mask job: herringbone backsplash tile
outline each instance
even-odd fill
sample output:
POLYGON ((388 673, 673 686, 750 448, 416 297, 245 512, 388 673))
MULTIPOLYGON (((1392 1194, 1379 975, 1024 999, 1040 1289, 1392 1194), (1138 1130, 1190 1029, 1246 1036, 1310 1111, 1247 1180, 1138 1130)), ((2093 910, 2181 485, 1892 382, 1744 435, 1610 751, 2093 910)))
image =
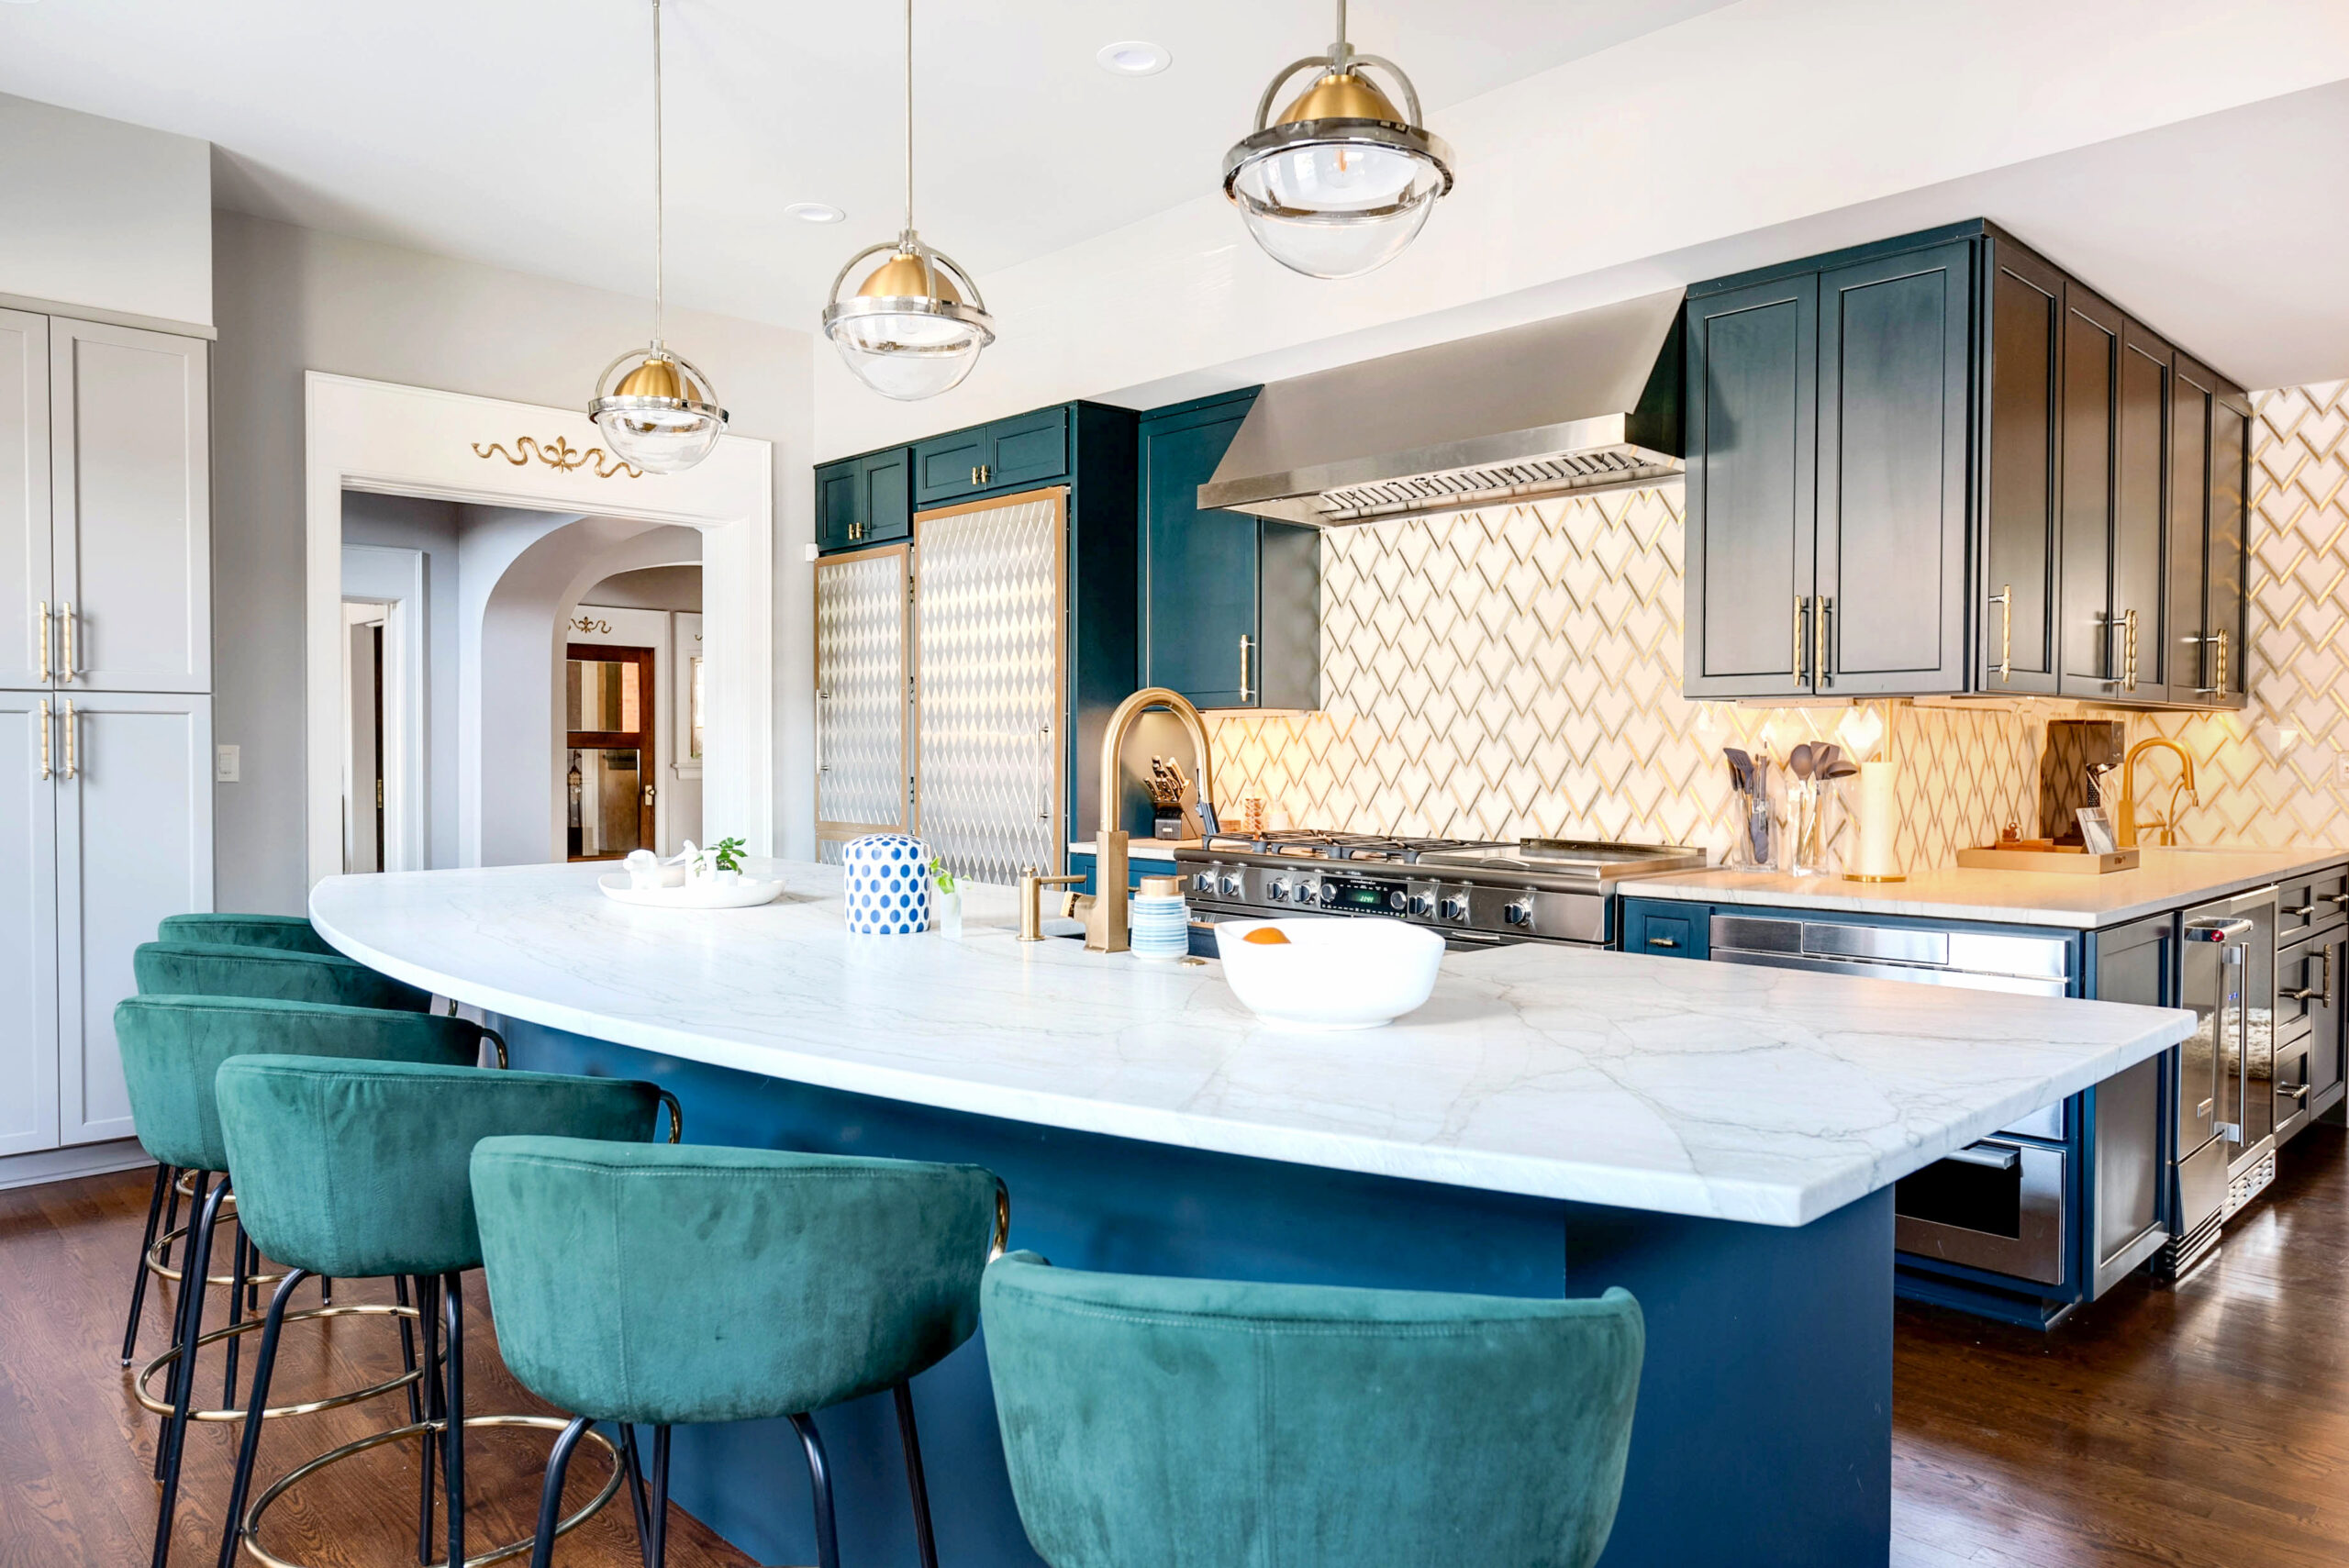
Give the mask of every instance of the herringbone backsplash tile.
MULTIPOLYGON (((1678 484, 1657 489, 1334 530, 1324 537, 1322 710, 1304 717, 1210 715, 1219 796, 1228 817, 1251 787, 1265 795, 1273 824, 1457 836, 1586 836, 1703 844, 1717 859, 1731 839, 1732 798, 1720 748, 1731 744, 1779 756, 1801 740, 1837 740, 1854 751, 1887 726, 1909 801, 1898 840, 1905 864, 1932 866, 2012 822, 2034 833, 2039 757, 2046 720, 2085 711, 2074 703, 1758 708, 1681 698, 1683 524, 1678 484)), ((2254 706, 2244 716, 2141 715, 2132 734, 2169 733, 2189 747, 2203 775, 2202 807, 2186 812, 2185 842, 2349 843, 2349 810, 2332 783, 2335 751, 2349 750, 2349 647, 2342 636, 2349 565, 2349 382, 2261 395, 2254 458, 2254 706), (2299 735, 2275 760, 2278 728, 2299 735)))

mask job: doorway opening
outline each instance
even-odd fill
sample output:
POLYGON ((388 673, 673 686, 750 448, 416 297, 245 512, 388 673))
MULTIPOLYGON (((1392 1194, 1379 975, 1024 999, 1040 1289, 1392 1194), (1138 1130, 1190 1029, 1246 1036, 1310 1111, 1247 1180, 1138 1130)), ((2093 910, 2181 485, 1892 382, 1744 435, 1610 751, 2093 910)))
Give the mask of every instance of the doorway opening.
POLYGON ((569 750, 567 850, 570 861, 616 859, 657 844, 656 808, 658 790, 650 765, 656 724, 655 651, 652 648, 571 643, 567 649, 565 744, 569 750))
POLYGON ((379 872, 385 869, 384 672, 387 606, 379 602, 346 600, 343 807, 344 872, 379 872))

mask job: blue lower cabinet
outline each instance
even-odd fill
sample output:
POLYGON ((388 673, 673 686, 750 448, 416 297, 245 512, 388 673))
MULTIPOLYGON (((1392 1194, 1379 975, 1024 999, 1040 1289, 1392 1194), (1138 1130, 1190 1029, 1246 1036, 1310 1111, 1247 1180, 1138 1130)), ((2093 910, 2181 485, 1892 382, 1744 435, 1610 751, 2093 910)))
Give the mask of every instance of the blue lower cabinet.
POLYGON ((1702 959, 1709 958, 1709 906, 1670 901, 1630 898, 1622 901, 1620 913, 1620 948, 1626 952, 1642 952, 1663 957, 1702 959))

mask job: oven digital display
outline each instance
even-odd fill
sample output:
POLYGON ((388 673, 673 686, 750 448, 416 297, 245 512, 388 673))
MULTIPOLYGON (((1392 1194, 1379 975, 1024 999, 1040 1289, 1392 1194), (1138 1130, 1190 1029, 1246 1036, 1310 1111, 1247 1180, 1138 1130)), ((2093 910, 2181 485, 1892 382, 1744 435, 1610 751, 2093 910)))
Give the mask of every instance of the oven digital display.
POLYGON ((1390 895, 1401 890, 1382 883, 1335 878, 1325 873, 1322 880, 1324 907, 1353 913, 1398 915, 1402 911, 1396 907, 1390 895))

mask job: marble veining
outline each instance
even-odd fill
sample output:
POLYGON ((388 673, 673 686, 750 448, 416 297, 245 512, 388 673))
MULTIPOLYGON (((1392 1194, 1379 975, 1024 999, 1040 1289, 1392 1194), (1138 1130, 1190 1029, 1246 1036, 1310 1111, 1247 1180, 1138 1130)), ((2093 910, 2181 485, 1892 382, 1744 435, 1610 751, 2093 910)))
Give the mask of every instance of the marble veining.
POLYGON ((1018 943, 1012 891, 967 883, 964 937, 854 938, 842 929, 839 869, 797 862, 756 862, 749 869, 789 883, 777 903, 740 911, 683 912, 631 907, 597 895, 593 865, 517 867, 328 878, 312 892, 311 916, 337 948, 395 976, 492 1012, 705 1062, 928 1106, 1156 1142, 1526 1195, 1783 1226, 1801 1224, 1877 1189, 2008 1121, 2156 1053, 2188 1032, 2189 1014, 2165 1009, 1937 990, 1883 982, 1531 945, 1447 956, 1431 1003, 1384 1030, 1320 1036, 1266 1027, 1239 1005, 1212 963, 1188 966, 1086 953, 1075 940, 1018 943))
POLYGON ((2314 846, 2288 851, 2143 848, 2139 867, 2098 876, 1948 867, 1913 872, 1902 883, 1876 884, 1823 877, 1718 870, 1666 874, 1621 884, 1627 895, 1652 898, 2025 924, 2076 929, 2099 929, 2332 867, 2349 860, 2349 849, 2314 846))

